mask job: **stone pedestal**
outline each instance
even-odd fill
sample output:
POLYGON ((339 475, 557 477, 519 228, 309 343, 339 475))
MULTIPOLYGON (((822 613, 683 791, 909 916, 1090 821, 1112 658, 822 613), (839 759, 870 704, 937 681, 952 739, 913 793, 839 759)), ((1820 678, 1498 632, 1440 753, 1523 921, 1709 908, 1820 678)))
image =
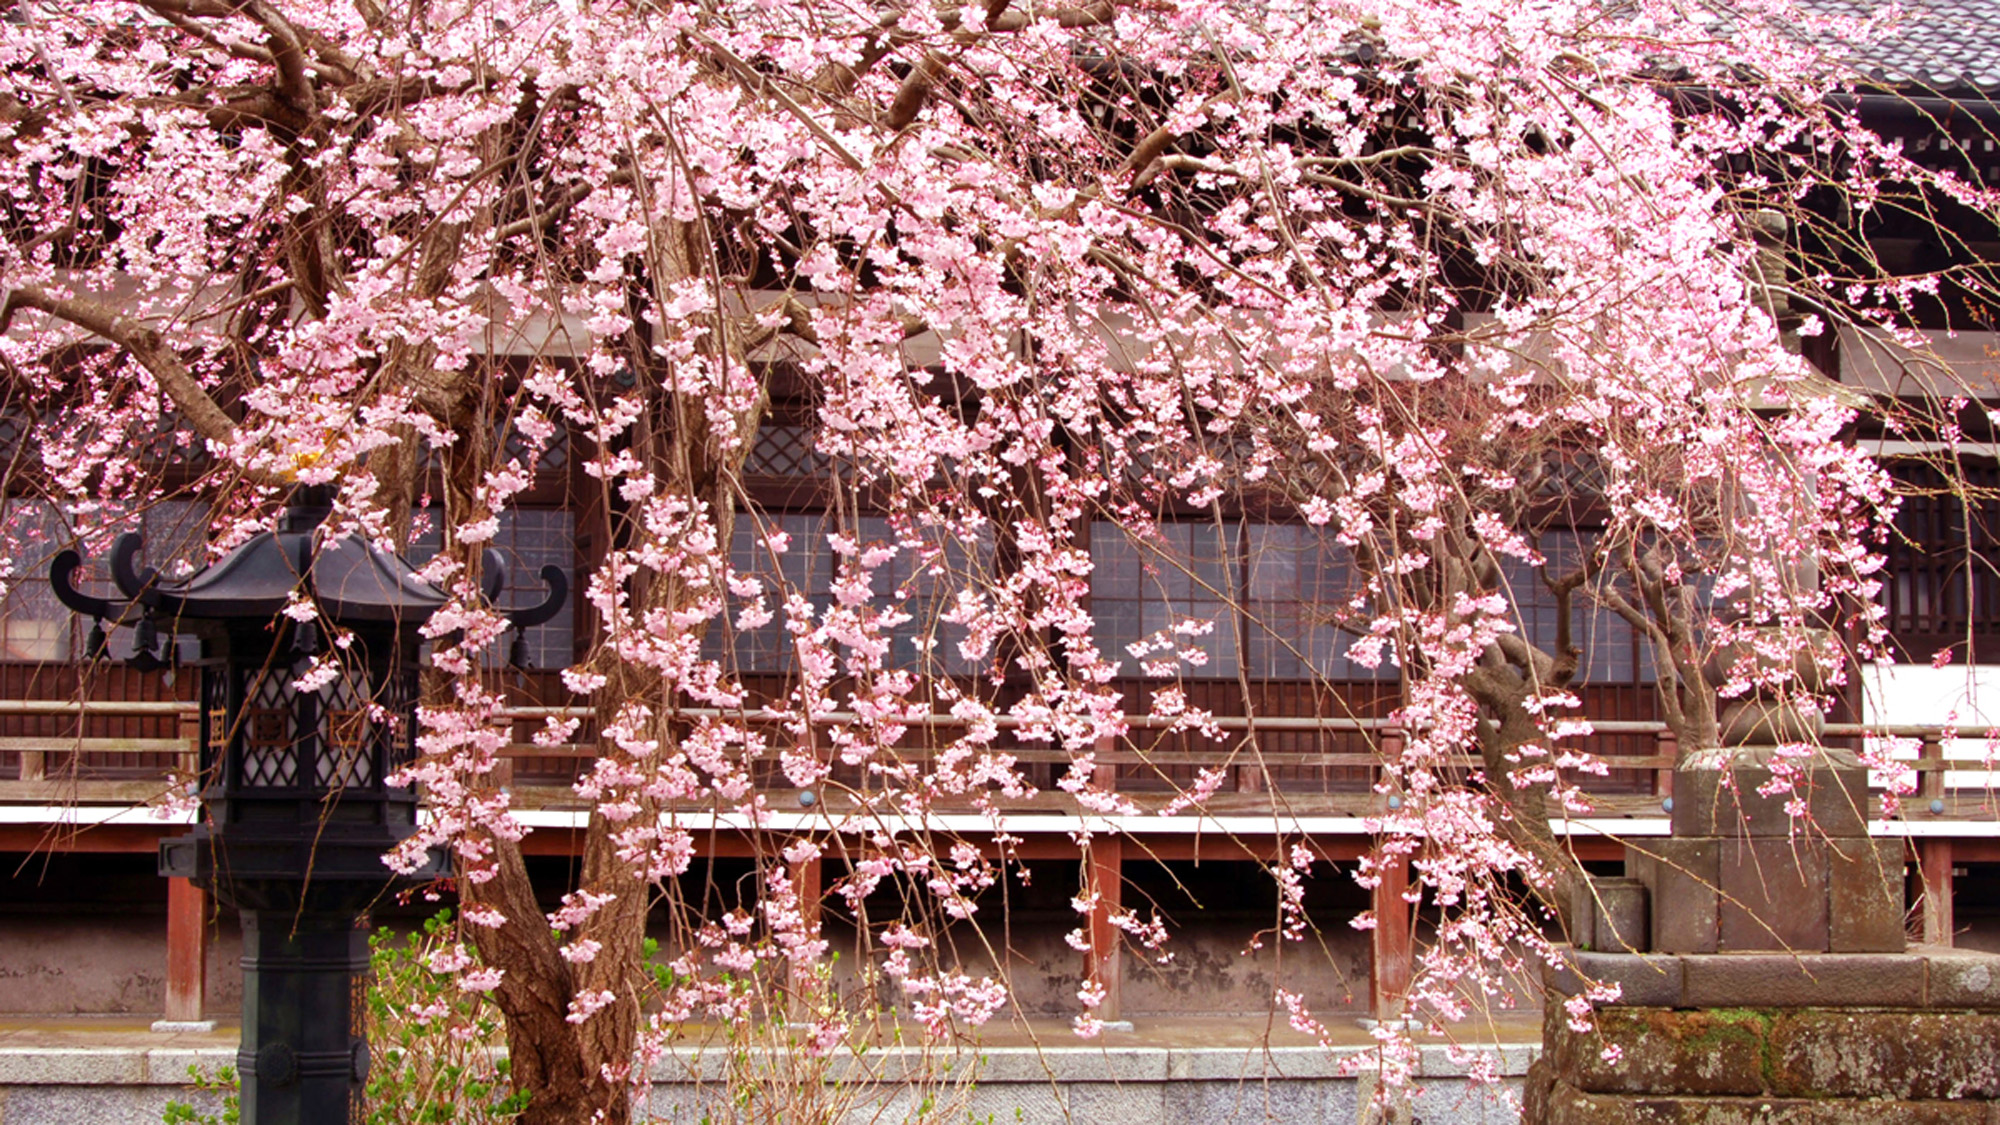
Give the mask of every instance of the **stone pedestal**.
POLYGON ((1787 762, 1769 747, 1741 747, 1690 755, 1675 772, 1672 837, 1627 846, 1626 873, 1645 887, 1650 916, 1645 943, 1589 940, 1596 949, 1685 953, 1763 950, 1777 952, 1900 952, 1905 945, 1901 841, 1869 838, 1867 770, 1847 751, 1827 750, 1787 762), (1790 789, 1763 795, 1780 771, 1789 772, 1790 789))
POLYGON ((1576 951, 1572 970, 1550 976, 1543 1056, 1529 1074, 1523 1118, 1532 1125, 1733 1125, 1737 1123, 1816 1125, 1992 1124, 2000 1121, 2000 956, 1921 946, 1893 954, 1607 954, 1576 951), (1593 1032, 1571 1031, 1561 1003, 1587 980, 1621 984, 1623 1000, 1598 1009, 1593 1032))
MULTIPOLYGON (((1828 750, 1789 760, 1773 747, 1736 746, 1691 754, 1676 771, 1671 837, 1629 845, 1625 878, 1587 880, 1579 894, 1570 967, 1548 979, 1543 1056, 1529 1075, 1523 1118, 1531 1125, 2000 1125, 2000 956, 1905 944, 1902 841, 1868 837, 1866 770, 1846 752, 1828 750), (1616 983, 1622 998, 1597 1008, 1590 1032, 1572 1031, 1564 1002, 1592 983, 1616 983), (1783 792, 1762 793, 1781 774, 1792 782, 1783 792)), ((1738 734, 1770 736, 1754 715, 1737 722, 1738 734)))

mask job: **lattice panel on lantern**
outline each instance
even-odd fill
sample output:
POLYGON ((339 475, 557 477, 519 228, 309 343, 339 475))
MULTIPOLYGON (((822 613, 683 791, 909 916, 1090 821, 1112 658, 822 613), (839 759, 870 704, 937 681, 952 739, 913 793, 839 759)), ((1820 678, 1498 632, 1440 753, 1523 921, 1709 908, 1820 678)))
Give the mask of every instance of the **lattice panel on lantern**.
POLYGON ((418 692, 418 680, 414 671, 404 670, 391 673, 375 698, 381 709, 377 714, 376 739, 382 749, 382 769, 392 772, 414 760, 415 711, 418 692))
POLYGON ((320 747, 315 769, 317 785, 330 788, 360 787, 372 784, 375 774, 373 725, 368 719, 366 684, 342 675, 322 693, 319 727, 320 747))
POLYGON ((221 744, 229 735, 227 704, 230 672, 223 667, 211 667, 203 671, 200 680, 202 713, 199 718, 201 725, 201 766, 204 772, 218 768, 218 761, 224 756, 221 752, 221 744))
POLYGON ((291 786, 297 783, 296 743, 297 739, 291 696, 284 672, 259 676, 247 696, 241 719, 243 746, 241 783, 247 787, 291 786))

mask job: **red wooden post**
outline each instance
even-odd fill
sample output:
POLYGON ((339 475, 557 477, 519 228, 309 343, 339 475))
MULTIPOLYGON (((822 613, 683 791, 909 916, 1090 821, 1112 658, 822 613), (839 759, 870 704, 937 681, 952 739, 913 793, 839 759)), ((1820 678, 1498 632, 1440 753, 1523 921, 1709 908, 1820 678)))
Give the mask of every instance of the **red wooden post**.
POLYGON ((1413 971, 1412 907, 1403 897, 1409 886, 1409 867, 1406 861, 1399 859, 1386 864, 1380 872, 1381 879, 1372 892, 1376 924, 1372 932, 1372 961, 1370 977, 1370 1014, 1374 1019, 1386 1021, 1401 1018, 1413 971))
POLYGON ((1675 734, 1669 729, 1656 733, 1655 755, 1668 763, 1654 770, 1654 793, 1665 800, 1673 797, 1675 769, 1678 757, 1678 743, 1675 734))
MULTIPOLYGON (((816 857, 801 863, 791 864, 789 874, 796 894, 801 915, 808 929, 818 925, 821 917, 821 906, 824 895, 822 859, 816 857)), ((793 963, 790 969, 793 1019, 801 1021, 812 1020, 816 1014, 811 1007, 813 976, 813 968, 793 963)))
MULTIPOLYGON (((1377 743, 1377 755, 1380 762, 1386 762, 1399 757, 1403 750, 1404 734, 1400 729, 1388 728, 1380 732, 1377 743)), ((1379 764, 1375 769, 1375 776, 1378 783, 1390 775, 1388 770, 1379 764)), ((1383 807, 1379 798, 1377 804, 1378 810, 1383 807)))
POLYGON ((1923 838, 1918 845, 1919 866, 1923 885, 1922 900, 1923 939, 1925 943, 1948 946, 1953 943, 1954 922, 1952 869, 1954 861, 1952 840, 1948 838, 1923 838))
POLYGON ((824 896, 822 859, 814 858, 805 862, 793 865, 791 874, 798 896, 801 912, 809 926, 818 924, 820 917, 822 900, 824 896))
MULTIPOLYGON (((1401 1019, 1413 971, 1412 906, 1403 898, 1409 887, 1409 867, 1406 860, 1399 858, 1380 869, 1380 879, 1372 893, 1371 905, 1377 923, 1371 933, 1371 963, 1369 983, 1369 1012, 1375 1020, 1401 1019)), ((1405 733, 1398 728, 1383 729, 1379 737, 1379 754, 1385 761, 1401 754, 1405 733)))
POLYGON ((1086 955, 1085 971, 1087 978, 1102 985, 1105 991, 1104 999, 1095 1011, 1097 1018, 1107 1023, 1123 1021, 1121 1001, 1122 963, 1120 932, 1111 920, 1122 906, 1122 838, 1114 836, 1094 836, 1088 847, 1085 893, 1095 892, 1096 900, 1089 917, 1089 949, 1086 955))
POLYGON ((164 1024, 194 1024, 204 1022, 205 990, 205 964, 207 948, 207 902, 205 893, 185 878, 170 878, 168 883, 167 932, 167 973, 164 1024))

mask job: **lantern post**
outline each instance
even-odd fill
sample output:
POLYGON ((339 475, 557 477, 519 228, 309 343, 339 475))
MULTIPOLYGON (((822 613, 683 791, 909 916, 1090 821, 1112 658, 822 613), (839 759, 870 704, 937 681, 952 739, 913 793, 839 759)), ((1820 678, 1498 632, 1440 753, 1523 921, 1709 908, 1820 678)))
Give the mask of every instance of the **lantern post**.
MULTIPOLYGON (((122 602, 92 597, 74 585, 81 556, 65 550, 52 563, 56 594, 74 611, 139 630, 138 664, 160 665, 152 649, 163 631, 198 636, 200 775, 203 816, 192 833, 161 842, 161 874, 189 878, 238 910, 243 928, 243 1037, 238 1057, 245 1125, 340 1125, 359 1120, 370 1059, 365 1026, 369 909, 397 880, 382 858, 415 830, 416 793, 387 781, 414 758, 421 627, 448 599, 401 558, 353 536, 319 533, 327 509, 323 495, 302 491, 277 530, 261 533, 185 579, 169 580, 137 565, 139 535, 120 536, 108 559, 122 602), (302 602, 314 608, 312 619, 296 620, 283 611, 302 602)), ((546 621, 567 592, 561 571, 544 568, 550 595, 544 605, 508 615, 516 629, 546 621)), ((488 555, 485 592, 490 601, 501 586, 499 560, 488 555)))

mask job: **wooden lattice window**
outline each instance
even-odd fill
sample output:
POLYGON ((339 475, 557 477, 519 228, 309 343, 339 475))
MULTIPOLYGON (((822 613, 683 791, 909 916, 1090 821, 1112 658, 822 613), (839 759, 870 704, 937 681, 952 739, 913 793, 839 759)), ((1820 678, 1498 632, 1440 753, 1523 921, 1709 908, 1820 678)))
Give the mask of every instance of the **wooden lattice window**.
MULTIPOLYGON (((755 609, 753 600, 731 597, 725 619, 710 628, 704 639, 704 655, 727 662, 741 673, 783 673, 795 667, 795 638, 788 628, 783 604, 790 593, 803 594, 817 616, 833 603, 839 561, 827 537, 839 527, 829 515, 817 513, 738 513, 731 548, 731 566, 738 574, 757 577, 763 584, 770 620, 746 628, 744 614, 755 609), (770 549, 772 533, 781 533, 787 543, 782 554, 770 549)), ((871 571, 869 610, 880 613, 892 609, 909 617, 888 629, 889 666, 952 675, 970 674, 982 668, 963 654, 958 643, 968 634, 964 627, 941 620, 961 589, 977 584, 972 572, 992 566, 992 543, 982 538, 970 542, 919 531, 914 542, 905 540, 886 518, 862 517, 849 532, 861 549, 896 543, 897 553, 871 571)))
POLYGON ((1890 630, 1908 658, 1926 661, 1941 648, 1952 647, 1963 660, 1968 640, 1973 650, 1969 658, 1984 662, 2000 659, 2000 466, 1990 463, 1964 463, 1948 474, 1931 465, 1912 461, 1891 467, 1903 498, 1887 548, 1882 597, 1890 630))
MULTIPOLYGON (((142 532, 145 564, 176 577, 202 561, 207 529, 206 507, 189 501, 158 501, 138 511, 95 510, 79 520, 71 520, 54 503, 17 497, 0 506, 0 538, 11 552, 11 563, 0 598, 0 660, 26 662, 67 661, 81 657, 91 625, 57 602, 49 582, 49 564, 60 549, 86 546, 77 539, 85 518, 98 527, 142 532)), ((85 593, 116 598, 101 548, 84 551, 86 564, 77 577, 85 593)), ((134 629, 108 627, 108 657, 123 661, 134 655, 134 629)))
POLYGON ((828 471, 828 459, 814 448, 814 433, 807 425, 796 423, 767 423, 760 426, 745 461, 744 472, 749 475, 791 478, 817 478, 828 471))

